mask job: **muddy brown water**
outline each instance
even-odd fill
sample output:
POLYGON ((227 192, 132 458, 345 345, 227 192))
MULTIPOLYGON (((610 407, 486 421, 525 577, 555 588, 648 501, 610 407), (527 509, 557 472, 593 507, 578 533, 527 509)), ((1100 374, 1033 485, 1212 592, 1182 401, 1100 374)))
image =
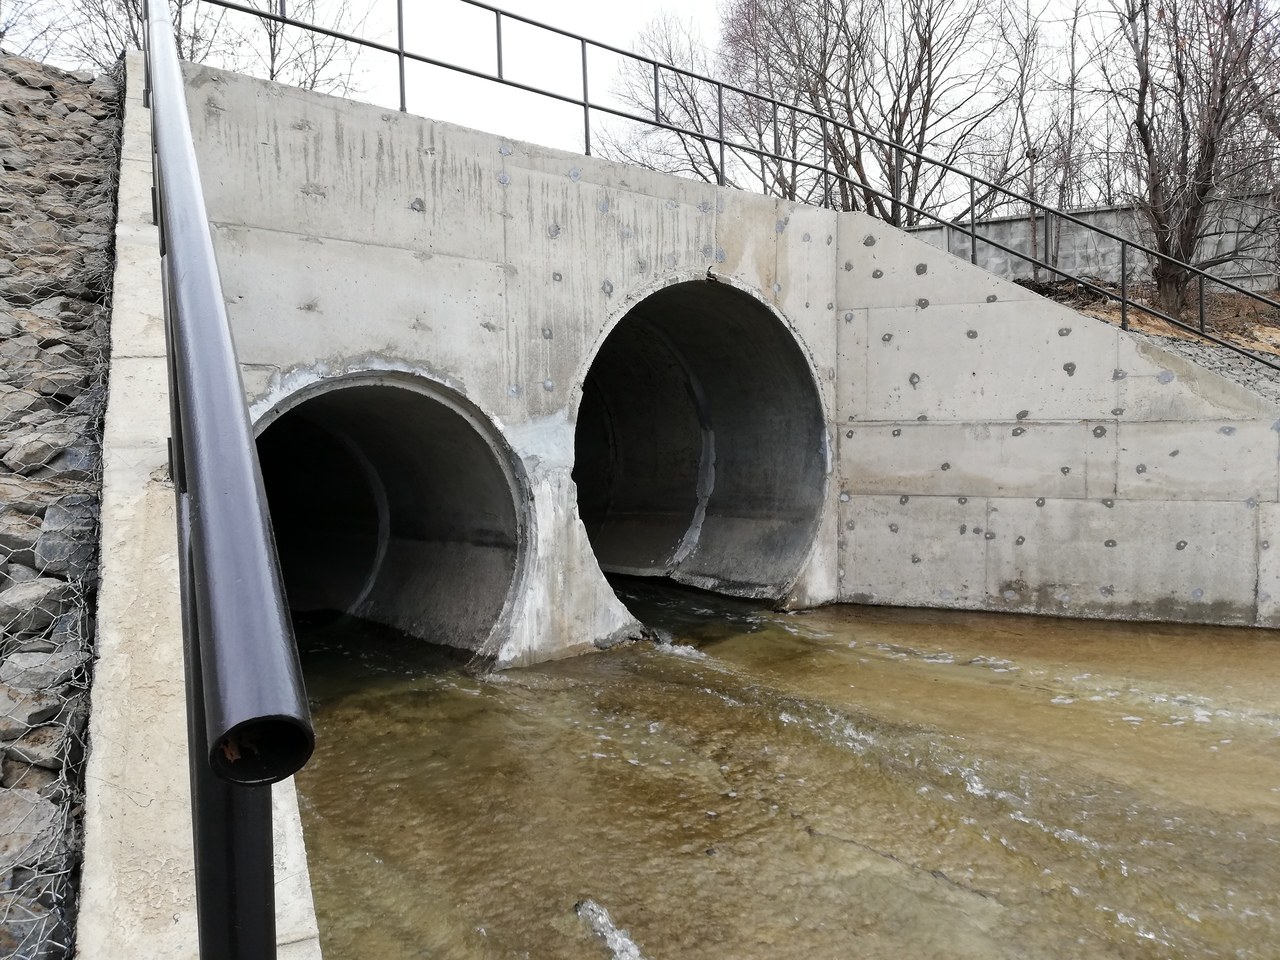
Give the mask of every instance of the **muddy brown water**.
POLYGON ((789 616, 722 599, 625 583, 619 589, 641 618, 671 640, 487 676, 406 637, 351 620, 303 629, 301 643, 318 733, 317 753, 297 781, 326 960, 418 958, 804 958, 1277 958, 1280 944, 1280 637, 1265 631, 1076 621, 997 615, 844 606, 789 616), (618 932, 577 916, 574 905, 588 898, 607 911, 618 932))

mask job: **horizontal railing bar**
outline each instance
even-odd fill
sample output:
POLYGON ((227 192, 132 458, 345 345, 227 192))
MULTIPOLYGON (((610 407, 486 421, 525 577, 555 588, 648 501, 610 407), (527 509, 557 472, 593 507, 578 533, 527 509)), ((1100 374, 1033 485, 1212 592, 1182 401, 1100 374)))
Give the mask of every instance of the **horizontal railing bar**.
MULTIPOLYGON (((1197 339, 1205 339, 1245 357, 1273 369, 1280 370, 1280 362, 1270 360, 1216 335, 1193 326, 1131 298, 1126 301, 1130 306, 1192 334, 1197 339)), ((1058 267, 1045 260, 1040 260, 1021 251, 979 234, 978 240, 1034 266, 1040 266, 1059 274, 1073 282, 1081 284, 1113 301, 1124 303, 1126 299, 1114 292, 1080 277, 1065 273, 1058 267)), ((952 222, 921 208, 915 207, 908 202, 899 200, 900 204, 913 212, 946 226, 955 226, 952 222)), ((894 198, 871 187, 862 185, 860 181, 852 181, 859 185, 859 189, 864 189, 886 200, 894 198)), ((969 236, 968 230, 961 230, 963 236, 969 236)))
MULTIPOLYGON (((1094 235, 1105 237, 1187 272, 1189 279, 1198 277, 1280 311, 1280 303, 1195 266, 1086 221, 1066 211, 1056 209, 960 167, 796 103, 792 103, 707 76, 505 10, 481 0, 457 0, 462 3, 526 25, 680 76, 746 97, 758 103, 783 109, 893 150, 929 165, 932 170, 953 174, 968 183, 978 184, 997 195, 999 203, 1016 202, 1080 227, 1094 235)), ((913 206, 899 197, 879 191, 866 182, 795 157, 778 154, 719 135, 689 130, 666 122, 517 81, 286 16, 250 7, 232 0, 204 0, 208 3, 271 21, 313 31, 326 36, 542 96, 717 145, 782 162, 791 163, 841 181, 945 225, 962 226, 954 219, 948 219, 913 206)), ((1080 280, 1057 266, 1042 264, 1058 275, 1080 280)), ((1006 250, 986 237, 982 241, 1006 250)), ((1255 354, 1238 350, 1251 358, 1255 354)))

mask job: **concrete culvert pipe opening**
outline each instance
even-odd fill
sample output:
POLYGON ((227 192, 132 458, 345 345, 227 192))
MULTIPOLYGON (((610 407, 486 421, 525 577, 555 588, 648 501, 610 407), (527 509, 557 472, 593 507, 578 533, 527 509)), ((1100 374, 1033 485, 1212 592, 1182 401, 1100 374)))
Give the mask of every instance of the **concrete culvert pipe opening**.
POLYGON ((334 611, 386 624, 426 640, 479 652, 502 616, 517 576, 523 521, 514 470, 500 443, 479 417, 452 398, 402 386, 339 381, 287 410, 260 432, 258 449, 289 605, 296 612, 334 611))
POLYGON ((821 510, 827 466, 826 432, 820 398, 809 364, 790 331, 763 303, 726 284, 695 280, 667 287, 638 303, 607 337, 589 371, 578 413, 574 477, 581 516, 602 569, 612 573, 668 577, 681 583, 732 594, 778 599, 790 588, 811 548, 821 510))

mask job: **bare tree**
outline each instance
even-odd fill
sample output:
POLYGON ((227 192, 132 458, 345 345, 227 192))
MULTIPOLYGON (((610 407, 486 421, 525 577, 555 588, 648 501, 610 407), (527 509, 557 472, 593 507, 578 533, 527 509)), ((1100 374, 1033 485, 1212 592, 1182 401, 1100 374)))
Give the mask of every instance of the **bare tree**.
POLYGON ((909 225, 919 222, 919 209, 942 209, 951 198, 943 192, 949 181, 954 191, 955 179, 923 160, 924 155, 950 165, 983 148, 980 127, 1000 108, 1009 93, 995 81, 994 63, 980 6, 963 0, 906 0, 902 3, 863 0, 843 13, 841 32, 844 37, 835 81, 818 88, 826 95, 814 104, 842 120, 909 148, 909 152, 880 141, 845 132, 834 147, 842 166, 857 172, 860 182, 887 192, 888 197, 865 190, 864 209, 895 224, 909 225))
POLYGON ((670 20, 655 22, 640 42, 644 54, 764 95, 744 96, 662 70, 656 80, 641 68, 624 75, 620 96, 636 111, 682 129, 716 135, 722 126, 731 143, 721 170, 717 145, 679 134, 637 134, 624 144, 614 143, 614 156, 655 167, 759 188, 777 196, 864 210, 900 226, 918 223, 922 210, 940 211, 967 192, 956 178, 924 159, 925 155, 954 164, 983 139, 982 125, 1005 101, 1006 93, 995 83, 996 65, 980 0, 730 0, 722 10, 722 37, 714 57, 670 20))
MULTIPOLYGON (((720 167, 718 147, 702 139, 701 134, 717 132, 719 102, 714 87, 676 71, 661 69, 656 74, 641 63, 632 62, 621 74, 614 94, 635 113, 661 125, 630 126, 621 132, 614 130, 603 133, 604 155, 665 173, 714 182, 729 181, 720 167), (678 131, 692 131, 700 136, 688 136, 678 131)), ((637 52, 662 63, 678 65, 691 73, 708 76, 716 70, 715 60, 692 27, 670 15, 663 15, 651 21, 635 42, 637 52)))
POLYGON ((816 155, 837 175, 840 207, 864 210, 899 226, 916 224, 923 210, 942 210, 953 197, 956 180, 922 158, 924 154, 944 163, 954 163, 979 139, 980 128, 1007 96, 994 82, 995 68, 982 5, 970 0, 733 0, 724 10, 723 58, 732 76, 768 77, 772 88, 805 108, 836 120, 835 125, 810 119, 804 125, 816 155))
POLYGON ((1085 15, 1084 0, 1075 0, 1067 16, 1062 20, 1046 18, 1047 3, 1034 6, 1030 0, 1004 0, 997 18, 997 31, 1002 52, 1002 81, 1010 91, 1007 103, 991 123, 994 130, 1003 129, 1003 152, 993 152, 986 167, 980 155, 968 159, 986 178, 1025 195, 1029 202, 1016 202, 1008 212, 1026 214, 1028 222, 1029 252, 1034 261, 1033 276, 1039 280, 1039 263, 1056 264, 1063 220, 1053 220, 1054 232, 1041 234, 1036 225, 1043 220, 1038 205, 1063 211, 1101 203, 1096 189, 1100 181, 1093 164, 1093 128, 1105 102, 1087 89, 1087 61, 1082 55, 1081 21, 1085 15))
MULTIPOLYGON (((61 59, 105 69, 114 63, 126 49, 141 49, 143 38, 143 0, 62 0, 66 26, 54 50, 61 59)), ((224 9, 194 0, 169 0, 180 59, 200 63, 230 50, 230 39, 223 28, 226 18, 224 9)))
POLYGON ((711 51, 692 27, 667 14, 652 20, 636 41, 637 53, 663 64, 676 64, 680 69, 651 69, 647 64, 633 63, 623 70, 613 93, 636 115, 653 122, 605 132, 603 146, 607 156, 667 173, 759 191, 787 199, 818 203, 821 174, 801 160, 812 152, 820 159, 820 140, 806 132, 806 117, 792 109, 777 107, 771 100, 794 104, 794 91, 780 87, 777 76, 765 70, 747 77, 729 68, 718 53, 711 51), (716 138, 722 128, 727 142, 723 158, 716 138), (722 78, 724 87, 689 75, 722 78), (761 96, 743 95, 735 87, 758 92, 761 96))
MULTIPOLYGON (((180 59, 191 62, 210 63, 303 88, 341 94, 353 93, 357 49, 338 39, 273 20, 235 12, 197 0, 168 0, 180 59)), ((57 15, 58 29, 49 31, 50 42, 44 53, 66 63, 107 68, 124 50, 141 48, 143 40, 143 0, 0 0, 4 3, 37 4, 47 16, 57 15)), ((357 14, 350 0, 249 0, 248 4, 266 13, 276 14, 346 32, 359 32, 368 14, 357 14)))
POLYGON ((1032 13, 1030 0, 1004 0, 1000 8, 997 23, 999 39, 1007 58, 1010 122, 1007 137, 1005 177, 1016 182, 1022 176, 1028 201, 1025 212, 1028 226, 1029 253, 1033 263, 1033 279, 1040 279, 1040 233, 1037 226, 1040 183, 1036 173, 1043 175, 1049 156, 1046 141, 1056 118, 1052 109, 1048 112, 1034 110, 1032 102, 1039 99, 1044 87, 1039 17, 1032 13))
MULTIPOLYGON (((301 88, 342 95, 355 93, 354 74, 359 49, 340 39, 265 18, 244 18, 235 25, 234 33, 238 40, 234 65, 247 73, 301 88)), ((288 0, 249 0, 249 5, 266 12, 286 14, 290 19, 319 24, 338 32, 358 33, 368 16, 368 10, 357 16, 349 0, 288 0)))
POLYGON ((1105 101, 1094 95, 1087 85, 1088 58, 1083 55, 1083 20, 1086 14, 1084 0, 1074 0, 1065 24, 1066 30, 1061 48, 1056 51, 1055 61, 1066 73, 1050 76, 1050 89, 1056 98, 1057 108, 1052 113, 1050 148, 1052 159, 1054 205, 1059 209, 1075 209, 1101 203, 1099 188, 1102 182, 1093 160, 1092 142, 1096 139, 1096 129, 1105 109, 1105 101))
POLYGON ((1126 159, 1133 186, 1131 200, 1144 220, 1157 256, 1152 267, 1158 305, 1166 314, 1181 317, 1186 309, 1188 273, 1179 261, 1208 269, 1242 256, 1262 218, 1228 210, 1261 191, 1272 190, 1278 142, 1268 123, 1280 102, 1280 65, 1277 61, 1276 12, 1265 0, 1166 0, 1156 5, 1147 0, 1112 0, 1120 37, 1101 62, 1110 101, 1127 123, 1126 159), (1237 239, 1220 243, 1228 234, 1237 239))
POLYGON ((44 60, 50 55, 57 37, 65 27, 63 11, 44 0, 0 0, 0 48, 10 53, 36 60, 44 60))

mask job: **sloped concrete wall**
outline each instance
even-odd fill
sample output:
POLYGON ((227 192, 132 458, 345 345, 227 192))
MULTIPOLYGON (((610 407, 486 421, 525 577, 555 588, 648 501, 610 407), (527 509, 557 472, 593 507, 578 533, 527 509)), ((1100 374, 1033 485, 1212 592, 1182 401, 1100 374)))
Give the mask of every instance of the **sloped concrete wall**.
POLYGON ((1053 304, 863 216, 852 214, 841 226, 840 412, 841 598, 852 601, 1106 617, 1277 625, 1277 569, 1271 544, 1275 540, 1278 442, 1276 408, 1242 388, 1121 330, 1053 304))
POLYGON ((584 380, 600 345, 631 308, 657 290, 709 277, 757 299, 788 329, 806 358, 829 432, 822 455, 830 468, 808 558, 778 585, 780 601, 798 607, 836 600, 1081 615, 1275 623, 1280 592, 1269 546, 1277 519, 1277 410, 1236 386, 1101 323, 1065 310, 876 221, 722 189, 201 68, 190 69, 189 99, 224 287, 252 409, 265 423, 296 396, 347 376, 421 379, 472 404, 502 437, 522 483, 523 551, 509 603, 487 643, 502 664, 564 655, 636 628, 600 573, 578 514, 573 480, 574 428, 584 380))

